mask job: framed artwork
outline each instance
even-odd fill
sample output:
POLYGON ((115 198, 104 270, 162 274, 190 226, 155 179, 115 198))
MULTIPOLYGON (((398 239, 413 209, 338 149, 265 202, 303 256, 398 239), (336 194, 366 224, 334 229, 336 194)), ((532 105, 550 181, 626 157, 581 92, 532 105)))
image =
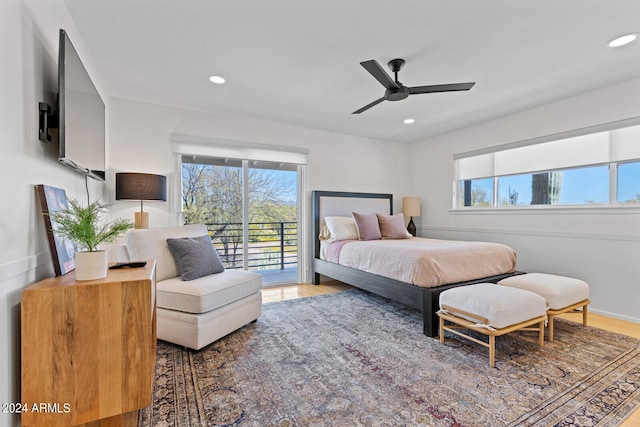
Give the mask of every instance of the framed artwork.
POLYGON ((40 203, 45 225, 54 268, 56 276, 61 276, 75 269, 74 259, 74 255, 76 251, 75 243, 57 235, 54 231, 57 227, 55 221, 51 218, 50 213, 68 208, 68 203, 65 191, 66 190, 46 185, 36 185, 36 190, 40 203))

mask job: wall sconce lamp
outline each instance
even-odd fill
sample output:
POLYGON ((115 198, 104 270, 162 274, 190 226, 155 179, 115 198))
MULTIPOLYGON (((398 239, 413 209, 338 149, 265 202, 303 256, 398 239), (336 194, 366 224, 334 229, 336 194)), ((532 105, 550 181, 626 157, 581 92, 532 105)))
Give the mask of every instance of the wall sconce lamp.
POLYGON ((410 220, 408 224, 407 231, 414 236, 416 236, 416 227, 413 221, 414 216, 418 217, 421 216, 421 201, 419 197, 403 197, 402 201, 403 213, 405 216, 409 216, 410 220))
POLYGON ((143 200, 159 200, 166 201, 166 176, 142 173, 116 173, 116 200, 140 200, 141 207, 139 212, 135 212, 135 228, 149 228, 149 217, 148 212, 143 212, 143 200))

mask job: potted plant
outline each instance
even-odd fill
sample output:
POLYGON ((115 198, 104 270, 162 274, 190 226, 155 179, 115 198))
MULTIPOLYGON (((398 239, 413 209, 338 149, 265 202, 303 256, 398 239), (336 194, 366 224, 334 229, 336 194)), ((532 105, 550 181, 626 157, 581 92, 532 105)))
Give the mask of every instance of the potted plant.
POLYGON ((57 228, 53 230, 57 234, 74 242, 78 250, 75 255, 76 280, 92 280, 107 277, 108 256, 107 251, 97 249, 100 244, 111 243, 121 234, 133 227, 133 222, 121 219, 102 224, 99 217, 108 209, 109 205, 96 201, 85 206, 75 199, 70 199, 68 208, 51 213, 52 220, 57 223, 57 228))

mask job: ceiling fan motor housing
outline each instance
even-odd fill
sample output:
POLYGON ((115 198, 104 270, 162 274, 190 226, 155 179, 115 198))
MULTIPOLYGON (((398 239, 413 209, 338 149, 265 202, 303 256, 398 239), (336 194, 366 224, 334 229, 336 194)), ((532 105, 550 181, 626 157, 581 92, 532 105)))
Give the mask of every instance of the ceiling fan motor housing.
POLYGON ((385 99, 389 101, 398 101, 406 98, 410 95, 407 87, 400 84, 398 88, 387 89, 385 92, 385 99))

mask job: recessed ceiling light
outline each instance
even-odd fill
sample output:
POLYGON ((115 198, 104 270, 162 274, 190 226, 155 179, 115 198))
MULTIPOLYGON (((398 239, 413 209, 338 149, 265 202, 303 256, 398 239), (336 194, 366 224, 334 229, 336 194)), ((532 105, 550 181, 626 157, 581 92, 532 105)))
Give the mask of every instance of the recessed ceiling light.
POLYGON ((638 33, 631 33, 629 34, 623 35, 616 38, 609 42, 608 45, 610 47, 618 47, 623 46, 632 42, 638 37, 638 33))
POLYGON ((415 122, 415 119, 411 118, 408 118, 403 121, 406 124, 411 124, 415 122))
POLYGON ((209 77, 209 79, 212 83, 221 84, 225 83, 225 79, 222 77, 213 75, 209 77))

